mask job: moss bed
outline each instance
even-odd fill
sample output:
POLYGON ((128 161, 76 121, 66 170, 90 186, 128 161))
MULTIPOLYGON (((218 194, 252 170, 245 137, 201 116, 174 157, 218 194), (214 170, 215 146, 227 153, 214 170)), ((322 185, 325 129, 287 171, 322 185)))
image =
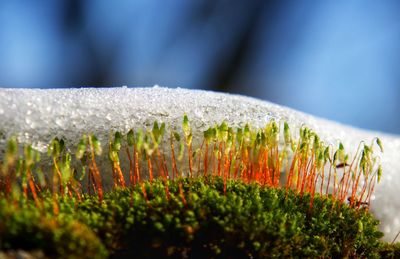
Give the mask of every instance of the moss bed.
POLYGON ((183 178, 172 181, 155 180, 151 183, 147 181, 133 188, 116 189, 105 194, 103 202, 99 203, 97 196, 86 194, 81 202, 66 196, 55 201, 53 195, 42 193, 43 209, 37 209, 33 201, 21 199, 17 201, 0 197, 0 250, 5 252, 13 250, 40 251, 45 257, 56 258, 130 258, 135 257, 220 258, 320 257, 360 257, 364 258, 383 257, 390 258, 399 256, 399 246, 385 243, 380 240, 382 233, 377 230, 378 221, 365 209, 354 209, 345 204, 333 201, 330 197, 316 195, 311 211, 309 194, 300 195, 296 192, 278 188, 263 187, 256 183, 246 183, 235 180, 228 180, 226 194, 224 194, 224 180, 218 177, 201 177, 197 178, 183 178))
POLYGON ((132 129, 126 133, 114 132, 105 146, 93 134, 85 134, 78 143, 68 143, 56 137, 49 143, 47 153, 51 168, 44 168, 43 154, 28 144, 19 143, 16 137, 10 137, 0 158, 0 258, 65 258, 277 258, 400 258, 400 246, 381 241, 382 234, 378 229, 379 222, 368 212, 373 191, 382 174, 382 168, 374 151, 377 146, 382 153, 383 147, 379 138, 374 138, 369 146, 362 141, 354 153, 349 153, 340 142, 337 147, 323 143, 316 133, 304 126, 299 129, 298 137, 294 137, 287 123, 269 122, 263 129, 253 129, 248 125, 235 129, 223 122, 208 129, 194 141, 188 118, 184 114, 181 131, 166 127, 164 123, 154 122, 152 129, 132 129), (96 158, 103 161, 108 153, 109 166, 97 166, 96 158), (103 183, 112 176, 112 191, 103 183))

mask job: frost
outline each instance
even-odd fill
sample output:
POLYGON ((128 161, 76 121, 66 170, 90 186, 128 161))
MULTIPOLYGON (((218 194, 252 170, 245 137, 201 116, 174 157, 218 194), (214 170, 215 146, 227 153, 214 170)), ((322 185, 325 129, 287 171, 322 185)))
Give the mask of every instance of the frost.
POLYGON ((397 173, 400 167, 400 137, 383 133, 361 130, 330 121, 314 117, 288 108, 252 98, 242 96, 197 90, 171 89, 156 86, 152 88, 101 88, 36 90, 30 89, 0 89, 0 137, 4 139, 16 134, 20 141, 30 143, 39 150, 44 151, 53 137, 60 137, 71 143, 76 143, 83 133, 93 133, 103 141, 108 139, 110 131, 118 130, 125 133, 132 128, 136 129, 147 127, 155 121, 165 122, 167 126, 180 129, 184 112, 188 115, 192 128, 200 133, 208 127, 220 122, 225 121, 234 126, 243 126, 248 122, 254 127, 262 127, 273 118, 279 121, 287 121, 293 129, 306 125, 316 131, 324 142, 335 144, 340 140, 349 151, 354 153, 360 141, 364 140, 368 143, 376 137, 381 139, 385 148, 385 153, 381 155, 381 161, 383 168, 383 174, 381 183, 377 185, 371 211, 382 221, 381 229, 385 232, 385 240, 392 240, 400 228, 400 199, 396 199, 400 182, 400 175, 397 173))

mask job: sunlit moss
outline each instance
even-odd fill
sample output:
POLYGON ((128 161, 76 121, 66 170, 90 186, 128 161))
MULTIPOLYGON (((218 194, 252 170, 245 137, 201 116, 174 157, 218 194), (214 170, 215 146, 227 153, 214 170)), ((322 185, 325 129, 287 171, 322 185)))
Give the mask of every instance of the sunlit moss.
MULTIPOLYGON (((379 159, 373 152, 375 143, 383 152, 382 142, 377 138, 369 145, 362 142, 354 154, 349 153, 341 143, 336 148, 323 142, 314 131, 304 126, 300 128, 298 138, 290 129, 288 123, 269 122, 263 129, 252 129, 250 125, 234 129, 224 122, 208 128, 200 138, 195 140, 189 119, 184 114, 181 132, 167 128, 164 123, 154 122, 152 129, 131 129, 127 133, 113 132, 106 146, 113 183, 113 191, 104 191, 104 176, 109 171, 98 167, 97 161, 103 154, 104 145, 92 134, 85 134, 75 148, 66 146, 62 139, 53 139, 49 145, 48 154, 52 161, 52 171, 41 172, 41 154, 26 144, 21 151, 15 138, 9 139, 4 156, 1 160, 0 189, 0 250, 15 249, 41 249, 50 255, 91 255, 92 251, 99 250, 98 256, 106 256, 108 252, 116 255, 167 256, 201 256, 284 257, 288 256, 309 257, 377 256, 384 245, 378 241, 382 234, 376 228, 378 223, 368 212, 371 196, 382 175, 379 159), (129 172, 122 172, 121 159, 129 160, 129 172), (82 167, 73 167, 78 160, 82 167)), ((384 248, 388 254, 391 248, 384 248)))

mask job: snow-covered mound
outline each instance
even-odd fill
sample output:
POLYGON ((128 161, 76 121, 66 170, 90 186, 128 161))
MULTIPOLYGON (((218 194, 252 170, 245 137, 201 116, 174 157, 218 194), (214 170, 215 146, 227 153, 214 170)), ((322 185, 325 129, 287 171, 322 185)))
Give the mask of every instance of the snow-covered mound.
POLYGON ((225 121, 234 126, 242 126, 246 123, 250 123, 254 127, 263 127, 270 119, 285 120, 290 124, 292 129, 305 125, 314 130, 325 142, 335 144, 340 140, 350 152, 355 152, 359 143, 363 140, 368 143, 375 137, 379 137, 383 142, 386 152, 380 156, 383 169, 383 175, 381 183, 377 185, 371 211, 382 221, 381 229, 385 234, 385 240, 392 240, 400 228, 400 201, 397 197, 400 184, 400 175, 397 171, 400 167, 400 137, 383 133, 362 130, 312 116, 281 106, 252 98, 236 95, 197 90, 175 89, 156 87, 151 88, 97 88, 40 90, 36 89, 0 89, 0 138, 5 139, 13 135, 18 135, 20 141, 31 143, 36 148, 42 151, 46 150, 46 144, 55 136, 61 137, 71 143, 75 143, 85 133, 93 133, 101 139, 108 139, 110 132, 115 130, 126 132, 132 128, 137 129, 151 126, 154 121, 165 122, 168 126, 180 128, 183 114, 187 114, 191 121, 192 128, 200 132, 210 126, 225 121))

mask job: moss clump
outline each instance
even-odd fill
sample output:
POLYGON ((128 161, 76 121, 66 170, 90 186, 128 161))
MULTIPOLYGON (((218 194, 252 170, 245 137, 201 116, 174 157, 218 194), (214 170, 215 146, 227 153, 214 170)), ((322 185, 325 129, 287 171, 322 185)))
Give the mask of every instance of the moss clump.
MULTIPOLYGON (((39 210, 32 201, 27 201, 21 200, 17 205, 15 201, 10 201, 2 197, 0 200, 0 250, 9 250, 22 249, 28 251, 42 249, 46 256, 61 258, 102 258, 106 257, 108 253, 100 239, 96 235, 88 226, 81 222, 73 219, 73 211, 55 215, 49 210, 39 210)), ((51 199, 44 199, 43 201, 49 209, 51 199)))
POLYGON ((235 180, 229 180, 226 184, 226 193, 223 178, 201 178, 180 179, 173 181, 162 181, 144 182, 134 188, 117 189, 105 194, 104 199, 100 204, 96 196, 85 195, 80 202, 70 198, 59 198, 58 212, 54 214, 54 201, 51 195, 42 197, 44 204, 44 210, 36 209, 33 201, 26 201, 17 208, 5 199, 1 199, 0 208, 0 249, 42 249, 46 255, 52 256, 81 257, 107 257, 104 245, 110 254, 117 258, 166 256, 207 258, 212 257, 319 257, 379 257, 380 253, 389 256, 399 252, 397 247, 389 247, 378 240, 383 234, 377 230, 378 221, 364 209, 357 210, 325 196, 316 195, 312 211, 309 207, 310 195, 306 194, 302 196, 295 192, 277 188, 264 187, 256 183, 245 183, 235 180))
POLYGON ((300 128, 298 137, 293 137, 288 125, 271 121, 262 129, 253 129, 248 125, 235 129, 224 122, 208 129, 195 142, 188 118, 184 114, 181 134, 163 123, 154 122, 152 129, 133 129, 126 133, 114 132, 106 147, 92 134, 85 134, 76 146, 67 146, 63 139, 54 138, 47 147, 52 168, 43 172, 41 154, 30 145, 20 145, 15 137, 10 138, 0 159, 0 249, 9 254, 14 250, 41 251, 49 257, 84 257, 103 258, 109 255, 116 257, 199 257, 203 258, 224 257, 372 257, 397 255, 399 248, 379 242, 382 233, 377 230, 378 222, 368 212, 371 196, 382 175, 382 169, 374 152, 375 145, 383 152, 382 142, 376 138, 368 145, 362 141, 354 154, 347 153, 341 143, 335 148, 322 142, 316 133, 305 127, 300 128), (98 167, 96 161, 107 153, 110 167, 98 167), (112 176, 113 190, 108 192, 103 181, 107 175, 112 176))

